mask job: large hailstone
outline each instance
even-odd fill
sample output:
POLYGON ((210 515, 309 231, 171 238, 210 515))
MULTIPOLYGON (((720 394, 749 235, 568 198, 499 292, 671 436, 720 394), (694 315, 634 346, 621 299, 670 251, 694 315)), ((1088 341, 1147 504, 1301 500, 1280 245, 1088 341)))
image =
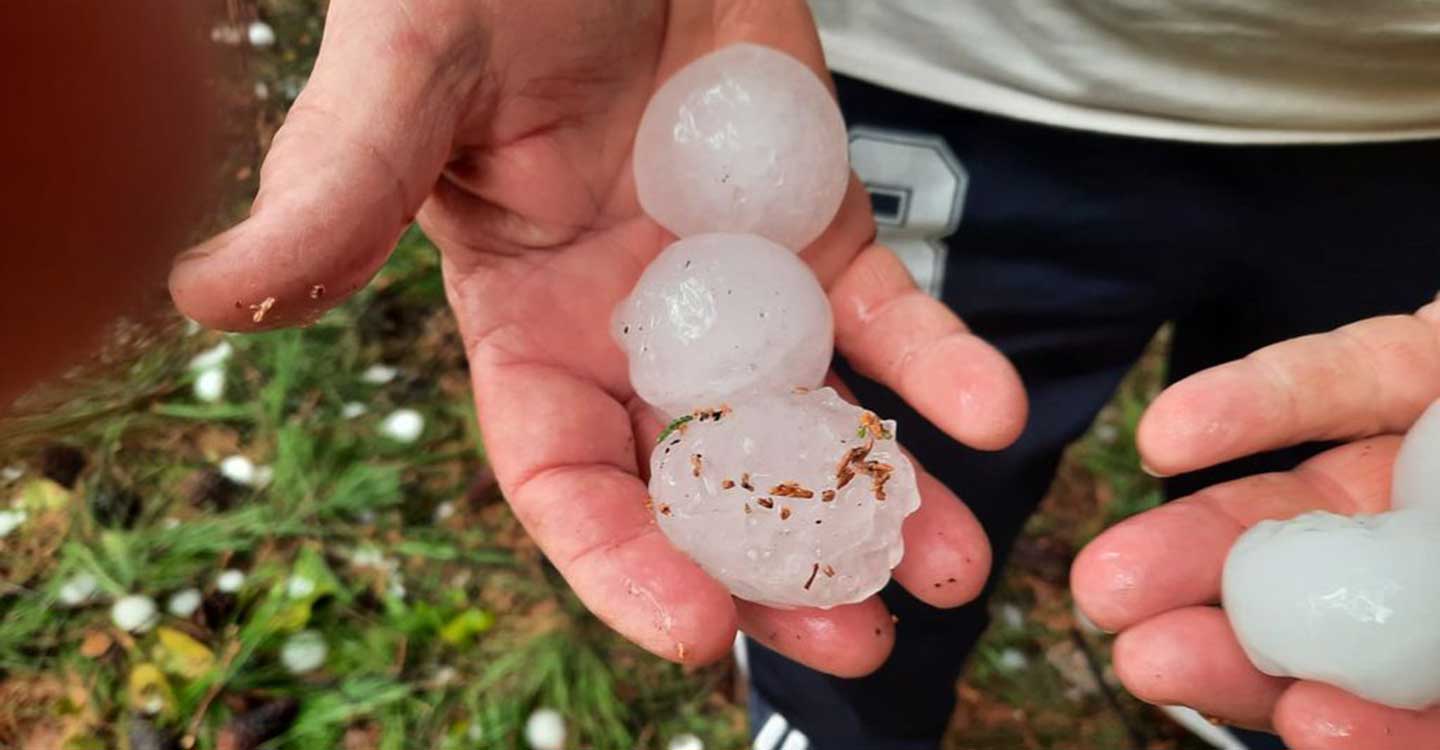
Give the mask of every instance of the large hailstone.
POLYGON ((894 438, 895 425, 841 399, 831 388, 813 391, 763 395, 700 414, 661 439, 651 457, 650 493, 658 524, 669 539, 739 598, 776 607, 831 607, 860 601, 882 589, 904 554, 901 524, 921 504, 913 469, 894 438))
POLYGON ((639 124, 634 149, 634 168, 639 201, 647 214, 679 237, 721 231, 757 233, 794 250, 802 249, 821 234, 835 216, 846 191, 849 175, 847 134, 839 109, 824 84, 808 67, 782 52, 752 44, 736 44, 699 58, 675 73, 652 97, 639 124))
POLYGON ((1398 708, 1418 710, 1440 703, 1440 584, 1440 471, 1440 407, 1432 407, 1407 436, 1395 468, 1393 503, 1400 509, 1373 516, 1348 517, 1325 512, 1308 513, 1287 521, 1264 521, 1243 534, 1229 553, 1223 575, 1223 602, 1228 618, 1244 650, 1257 668, 1270 675, 1307 679, 1334 685, 1365 699, 1398 708))
POLYGON ((1412 427, 1396 459, 1392 485, 1392 506, 1397 509, 1427 508, 1433 511, 1440 511, 1440 401, 1436 401, 1412 427))
POLYGON ((616 308, 611 333, 629 357, 631 383, 640 397, 673 418, 696 410, 762 393, 776 393, 818 386, 829 369, 833 346, 833 320, 827 297, 810 269, 796 255, 759 236, 735 234, 705 234, 685 239, 668 246, 645 270, 629 297, 616 308))

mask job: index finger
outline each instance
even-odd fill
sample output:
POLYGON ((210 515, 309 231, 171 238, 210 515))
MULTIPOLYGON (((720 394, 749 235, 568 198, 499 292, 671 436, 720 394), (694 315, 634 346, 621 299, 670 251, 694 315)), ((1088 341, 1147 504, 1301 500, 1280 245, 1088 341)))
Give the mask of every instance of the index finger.
POLYGON ((1167 476, 1200 469, 1251 454, 1310 441, 1346 439, 1402 432, 1440 395, 1440 306, 1437 302, 1416 315, 1375 318, 1322 334, 1295 339, 1262 349, 1241 360, 1203 371, 1167 389, 1153 404, 1140 423, 1137 439, 1142 458, 1151 474, 1167 476))

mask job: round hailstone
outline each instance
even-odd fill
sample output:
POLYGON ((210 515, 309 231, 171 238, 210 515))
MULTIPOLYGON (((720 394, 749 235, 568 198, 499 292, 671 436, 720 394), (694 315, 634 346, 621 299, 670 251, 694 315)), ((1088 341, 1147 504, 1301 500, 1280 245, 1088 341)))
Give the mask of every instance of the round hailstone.
POLYGON ((282 646, 281 653, 281 660, 286 669, 293 674, 301 674, 314 671, 322 667, 328 654, 328 646, 323 636, 315 631, 308 630, 298 632, 288 637, 282 646))
POLYGON ((221 341, 219 344, 198 354, 191 359, 188 366, 193 371, 206 371, 222 367, 230 358, 234 352, 232 345, 227 341, 221 341))
POLYGON ((202 594, 198 589, 190 588, 175 592, 167 601, 167 611, 174 616, 184 619, 191 617, 199 608, 202 603, 202 594))
POLYGON ((374 385, 381 385, 386 384, 392 381, 398 376, 399 372, 397 368, 381 364, 373 364, 362 373, 361 378, 362 382, 374 385))
POLYGON ((667 743, 667 750, 704 750, 704 744, 697 735, 687 733, 676 736, 667 743))
POLYGON ((4 538, 22 525, 28 519, 28 513, 23 510, 4 510, 0 512, 0 538, 4 538))
POLYGON ((201 402, 208 403, 214 403, 220 401, 224 395, 226 384, 226 374, 224 370, 218 367, 200 372, 193 385, 193 392, 196 399, 201 402))
POLYGON ((1264 521, 1242 535, 1230 552, 1223 573, 1223 608, 1251 663, 1266 674, 1312 680, 1330 684, 1365 699, 1397 708, 1417 710, 1440 703, 1440 598, 1440 578, 1432 573, 1440 567, 1440 514, 1410 510, 1371 516, 1346 517, 1324 512, 1309 513, 1284 522, 1264 521))
POLYGON ((111 617, 115 625, 125 631, 138 633, 150 630, 159 620, 156 602, 152 598, 142 595, 129 595, 117 600, 111 607, 111 617))
POLYGON ((1392 506, 1397 509, 1424 508, 1440 512, 1440 401, 1436 401, 1411 428, 1396 459, 1392 487, 1392 506))
POLYGON ((777 607, 831 607, 860 601, 882 589, 904 554, 901 524, 921 504, 913 469, 894 438, 894 422, 881 422, 874 414, 843 401, 831 388, 816 391, 760 396, 699 417, 661 439, 651 457, 650 494, 660 528, 672 542, 739 598, 777 607))
POLYGON ((86 573, 79 573, 65 581, 57 592, 58 601, 64 606, 75 607, 85 604, 93 598, 98 588, 98 582, 93 575, 86 573))
POLYGON ((228 569, 221 572, 216 579, 216 589, 223 593, 234 593, 239 591, 242 587, 246 579, 245 575, 242 571, 233 569, 228 569))
POLYGON ((253 462, 247 457, 238 454, 229 456, 221 461, 219 465, 219 471, 227 479, 240 485, 249 486, 254 484, 256 477, 256 468, 253 462))
POLYGON ((425 424, 424 418, 417 410, 405 408, 394 411, 385 418, 380 425, 380 432, 385 436, 395 441, 403 443, 412 443, 419 439, 424 430, 425 424))
POLYGON ((353 419, 362 416, 368 412, 368 408, 365 404, 358 402, 347 402, 342 405, 341 414, 344 419, 353 419))
POLYGON ((794 250, 802 249, 819 236, 835 216, 849 184, 848 137, 838 106, 821 80, 808 67, 782 52, 752 44, 736 44, 699 58, 674 74, 652 97, 639 124, 634 149, 634 168, 639 201, 648 215, 679 237, 721 231, 757 233, 794 250))
POLYGON ((833 320, 828 300, 811 270, 791 252, 755 235, 709 234, 687 238, 670 245, 645 270, 629 297, 619 304, 612 319, 612 334, 629 358, 631 383, 640 397, 673 418, 700 408, 710 408, 730 399, 818 386, 829 368, 833 347, 833 320))
POLYGON ((526 741, 532 750, 564 750, 566 735, 565 721, 559 712, 549 708, 538 708, 526 720, 524 731, 526 741))
POLYGON ((247 29, 247 37, 249 42, 253 47, 260 48, 267 48, 275 44, 276 40, 276 34, 272 27, 268 24, 262 21, 257 20, 252 22, 247 29))

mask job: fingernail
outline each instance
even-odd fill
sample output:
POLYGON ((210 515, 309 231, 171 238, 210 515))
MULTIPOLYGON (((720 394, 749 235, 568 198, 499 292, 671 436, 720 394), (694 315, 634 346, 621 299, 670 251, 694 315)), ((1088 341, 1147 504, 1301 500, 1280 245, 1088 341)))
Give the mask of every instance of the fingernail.
POLYGON ((1142 459, 1140 467, 1143 472, 1153 478, 1160 479, 1164 479, 1170 477, 1171 475, 1157 471, 1142 459))

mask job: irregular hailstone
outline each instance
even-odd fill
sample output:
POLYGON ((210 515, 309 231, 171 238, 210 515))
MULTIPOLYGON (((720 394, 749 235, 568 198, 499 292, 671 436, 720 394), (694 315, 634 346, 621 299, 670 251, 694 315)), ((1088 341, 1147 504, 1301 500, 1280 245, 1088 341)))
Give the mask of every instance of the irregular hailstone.
POLYGON ((802 249, 822 233, 838 211, 849 181, 847 133, 838 107, 823 83, 808 67, 782 52, 752 44, 736 44, 701 57, 675 73, 652 97, 639 124, 634 149, 634 169, 639 200, 647 215, 681 238, 720 230, 760 234, 791 249, 802 249))
POLYGON ((1440 514, 1415 509, 1372 516, 1345 517, 1325 512, 1311 512, 1288 521, 1264 521, 1245 533, 1231 550, 1223 574, 1223 604, 1231 624, 1251 662, 1265 674, 1307 679, 1334 685, 1364 699, 1403 709, 1419 709, 1440 703, 1440 563, 1440 514))
POLYGON ((1440 511, 1440 401, 1436 401, 1411 428, 1396 459, 1392 487, 1392 506, 1397 509, 1407 509, 1424 507, 1432 511, 1440 511))
POLYGON ((1432 626, 1440 616, 1440 548, 1434 543, 1440 539, 1440 406, 1437 402, 1413 425, 1396 459, 1392 487, 1393 511, 1375 516, 1346 517, 1328 513, 1310 513, 1285 522, 1265 521, 1242 535, 1227 559, 1223 582, 1225 608, 1235 632, 1254 665, 1268 674, 1304 678, 1335 685, 1363 698, 1399 708, 1418 709, 1440 704, 1440 631, 1432 626))
POLYGON ((921 504, 913 469, 894 438, 895 424, 840 399, 833 389, 825 388, 808 392, 761 395, 699 416, 662 438, 651 457, 650 493, 658 524, 669 539, 739 598, 777 607, 831 607, 860 601, 881 589, 904 554, 901 524, 921 504))
POLYGON ((631 383, 640 397, 672 417, 751 395, 818 386, 829 368, 833 346, 833 320, 828 300, 811 270, 794 255, 760 236, 733 234, 707 234, 684 239, 669 246, 647 267, 629 297, 619 304, 612 319, 612 335, 629 357, 631 383))

